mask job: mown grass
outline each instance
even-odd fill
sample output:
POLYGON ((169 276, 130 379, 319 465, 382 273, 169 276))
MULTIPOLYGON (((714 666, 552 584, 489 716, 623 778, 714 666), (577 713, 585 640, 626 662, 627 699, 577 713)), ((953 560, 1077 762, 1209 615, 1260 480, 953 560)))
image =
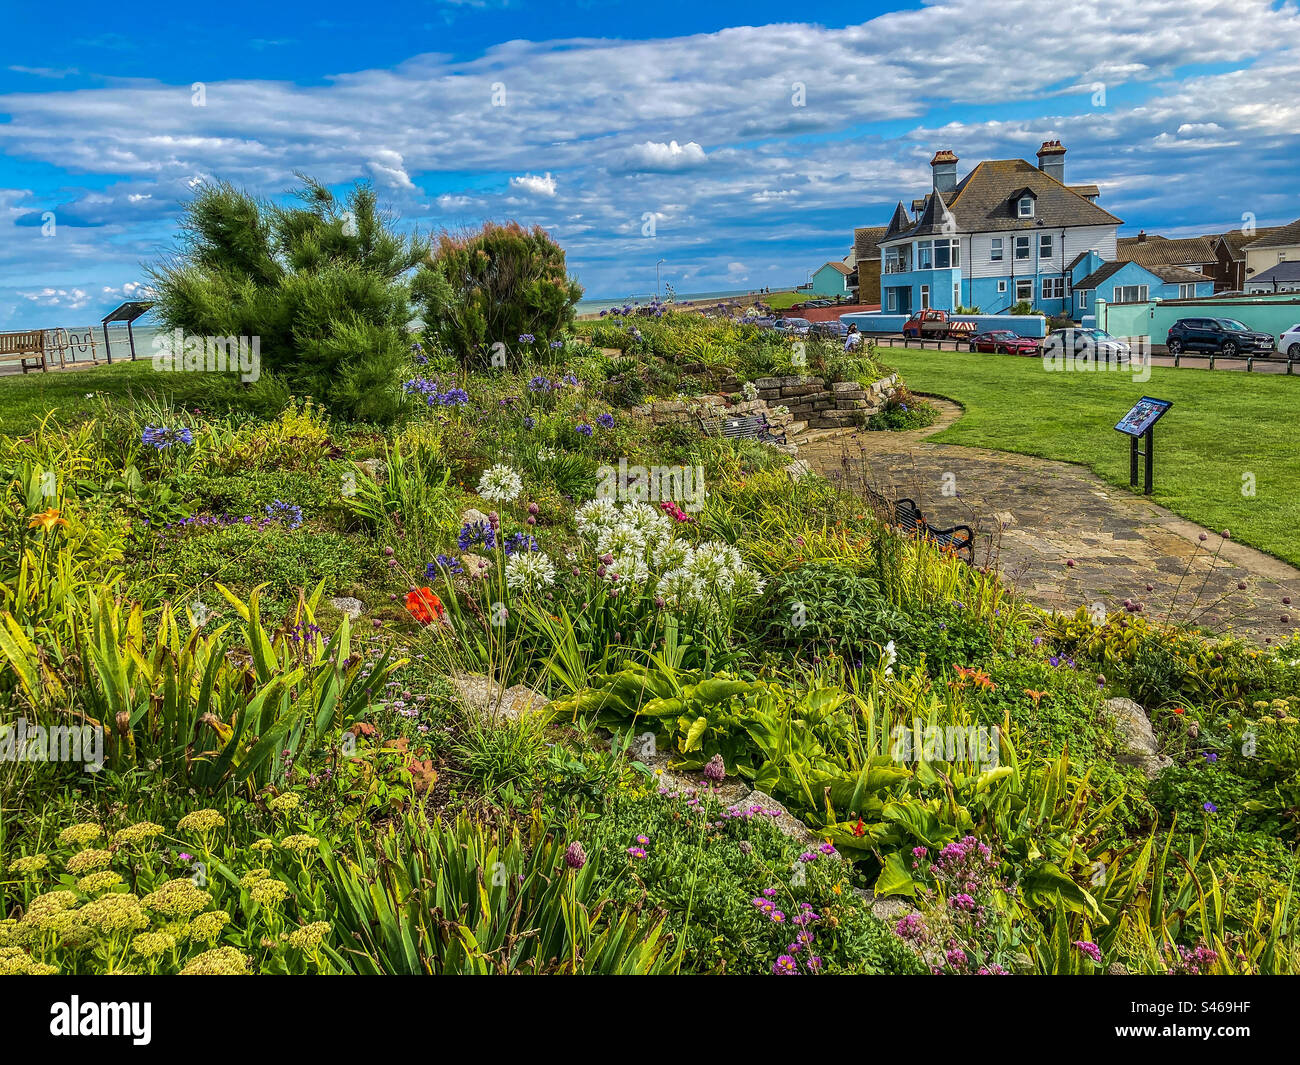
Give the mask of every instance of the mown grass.
POLYGON ((200 396, 207 378, 217 376, 204 373, 160 374, 149 359, 142 360, 45 373, 0 376, 0 434, 22 436, 32 433, 51 411, 58 410, 66 418, 90 411, 93 407, 92 394, 111 397, 154 393, 167 395, 189 407, 200 396))
POLYGON ((1300 496, 1300 463, 1295 414, 1300 405, 1300 379, 1285 376, 1191 369, 1152 368, 1150 381, 1139 383, 1123 372, 1047 372, 1040 359, 887 348, 879 356, 897 369, 912 390, 953 398, 966 409, 963 418, 929 440, 981 447, 1082 464, 1116 487, 1129 486, 1129 439, 1112 428, 1135 400, 1145 395, 1173 400, 1173 407, 1157 425, 1153 500, 1186 518, 1216 530, 1230 529, 1235 538, 1292 563, 1300 564, 1300 496), (1244 494, 1253 481, 1254 495, 1244 494))

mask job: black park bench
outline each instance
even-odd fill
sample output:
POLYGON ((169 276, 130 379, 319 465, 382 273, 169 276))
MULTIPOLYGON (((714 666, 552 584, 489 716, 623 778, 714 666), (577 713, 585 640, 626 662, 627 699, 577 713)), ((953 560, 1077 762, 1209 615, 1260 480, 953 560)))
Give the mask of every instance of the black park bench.
POLYGON ((973 565, 974 533, 968 525, 959 525, 944 529, 934 528, 928 524, 917 504, 909 498, 901 498, 891 502, 882 495, 872 490, 867 490, 866 494, 871 504, 887 515, 887 519, 908 534, 921 537, 934 543, 941 547, 950 549, 960 558, 963 554, 967 563, 973 565))
POLYGON ((763 442, 786 444, 786 437, 784 433, 774 435, 764 413, 748 415, 702 417, 699 422, 706 435, 735 439, 757 439, 763 442))

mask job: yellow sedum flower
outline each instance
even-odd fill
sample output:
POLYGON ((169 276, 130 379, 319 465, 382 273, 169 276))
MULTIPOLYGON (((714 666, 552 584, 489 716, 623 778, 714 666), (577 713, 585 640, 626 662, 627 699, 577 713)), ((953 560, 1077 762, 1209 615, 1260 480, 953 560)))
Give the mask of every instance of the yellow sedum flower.
POLYGON ((246 957, 235 947, 219 947, 204 952, 189 960, 179 975, 245 975, 249 971, 246 957))
POLYGON ((261 853, 266 853, 273 849, 275 845, 275 840, 268 838, 263 838, 255 841, 250 845, 252 849, 261 853))
POLYGON ((86 894, 94 894, 113 887, 122 882, 122 877, 117 873, 110 870, 105 870, 92 873, 80 879, 77 883, 78 890, 86 894))
POLYGON ((295 810, 299 808, 301 804, 301 797, 296 793, 290 792, 286 792, 275 797, 268 802, 268 806, 271 810, 279 812, 287 812, 295 810))
POLYGON ((142 899, 142 905, 148 909, 168 917, 185 919, 205 909, 212 902, 212 896, 207 892, 197 887, 191 878, 178 878, 166 882, 142 899))
POLYGON ((177 830, 181 832, 193 832, 204 834, 212 832, 226 825, 226 820, 219 812, 212 810, 197 810, 187 814, 177 823, 177 830))
POLYGON ((25 951, 18 947, 0 946, 0 975, 52 975, 57 973, 56 967, 36 961, 25 951))
POLYGON ((72 890, 59 889, 36 896, 26 910, 23 917, 24 922, 31 923, 49 915, 66 910, 74 909, 78 903, 76 895, 72 890))
POLYGON ((319 845, 319 840, 312 836, 304 834, 296 834, 285 837, 280 843, 283 848, 297 854, 301 854, 308 851, 314 851, 319 845))
POLYGON ((267 907, 278 905, 286 898, 289 892, 288 886, 279 880, 268 878, 263 878, 256 881, 250 886, 249 891, 254 902, 267 907))
POLYGON ((32 875, 46 868, 49 863, 48 855, 41 853, 33 855, 20 857, 9 864, 9 871, 21 875, 32 875))
POLYGON ((85 822, 72 825, 62 830, 58 837, 58 842, 63 845, 78 847, 83 847, 103 837, 103 830, 98 824, 91 822, 85 822))
POLYGON ((318 921, 301 927, 290 933, 288 939, 290 946, 300 951, 307 953, 315 952, 331 929, 330 922, 318 921))
POLYGON ((147 927, 149 921, 138 897, 133 894, 115 893, 102 896, 86 904, 79 912, 84 923, 104 934, 111 935, 121 931, 133 931, 147 927))
POLYGON ((164 833, 163 827, 151 822, 142 822, 125 827, 113 835, 111 842, 114 849, 133 844, 150 840, 164 833))
POLYGON ((167 952, 175 949, 177 941, 173 935, 163 932, 146 932, 134 937, 131 945, 135 953, 147 958, 156 958, 167 952))
POLYGON ((88 849, 80 851, 73 855, 67 860, 66 868, 69 873, 75 876, 80 876, 88 873, 107 868, 111 863, 112 855, 111 851, 100 849, 88 849))
POLYGON ((193 942, 201 942, 214 943, 224 928, 230 921, 229 914, 223 910, 207 911, 198 915, 189 923, 185 930, 185 936, 193 942))

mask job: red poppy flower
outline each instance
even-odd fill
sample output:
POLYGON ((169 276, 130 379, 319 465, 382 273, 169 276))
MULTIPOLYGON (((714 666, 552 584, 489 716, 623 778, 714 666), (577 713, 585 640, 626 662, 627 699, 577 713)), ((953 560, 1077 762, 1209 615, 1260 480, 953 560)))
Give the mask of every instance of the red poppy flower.
POLYGON ((1180 715, 1184 713, 1185 709, 1181 707, 1177 707, 1179 708, 1174 708, 1173 713, 1180 715))
POLYGON ((405 598, 405 606, 415 619, 424 625, 443 621, 446 613, 445 609, 439 598, 432 591, 429 587, 423 587, 410 591, 405 598))

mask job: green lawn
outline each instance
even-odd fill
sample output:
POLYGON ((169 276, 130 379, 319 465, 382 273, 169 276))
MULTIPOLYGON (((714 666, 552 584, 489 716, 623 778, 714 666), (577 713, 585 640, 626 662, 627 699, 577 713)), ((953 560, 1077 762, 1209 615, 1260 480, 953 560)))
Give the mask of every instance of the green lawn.
POLYGON ((1133 401, 1146 394, 1175 403, 1156 428, 1154 500, 1186 518, 1216 530, 1230 528, 1235 538, 1294 564, 1300 564, 1300 458, 1296 414, 1300 406, 1300 377, 1189 369, 1152 368, 1150 381, 1136 384, 1127 372, 1046 372, 1040 359, 885 348, 881 360, 897 368, 910 389, 952 398, 966 409, 962 419, 930 440, 1008 451, 1083 464, 1113 485, 1128 487, 1129 440, 1112 428, 1133 401), (1253 475, 1255 496, 1242 495, 1247 475, 1253 475))
POLYGON ((90 410, 93 405, 87 393, 125 396, 129 394, 144 395, 153 392, 188 401, 197 396, 207 374, 195 373, 160 373, 154 370, 151 360, 141 359, 135 362, 124 362, 75 370, 0 376, 0 435, 21 436, 33 432, 48 413, 57 409, 66 417, 90 410))

